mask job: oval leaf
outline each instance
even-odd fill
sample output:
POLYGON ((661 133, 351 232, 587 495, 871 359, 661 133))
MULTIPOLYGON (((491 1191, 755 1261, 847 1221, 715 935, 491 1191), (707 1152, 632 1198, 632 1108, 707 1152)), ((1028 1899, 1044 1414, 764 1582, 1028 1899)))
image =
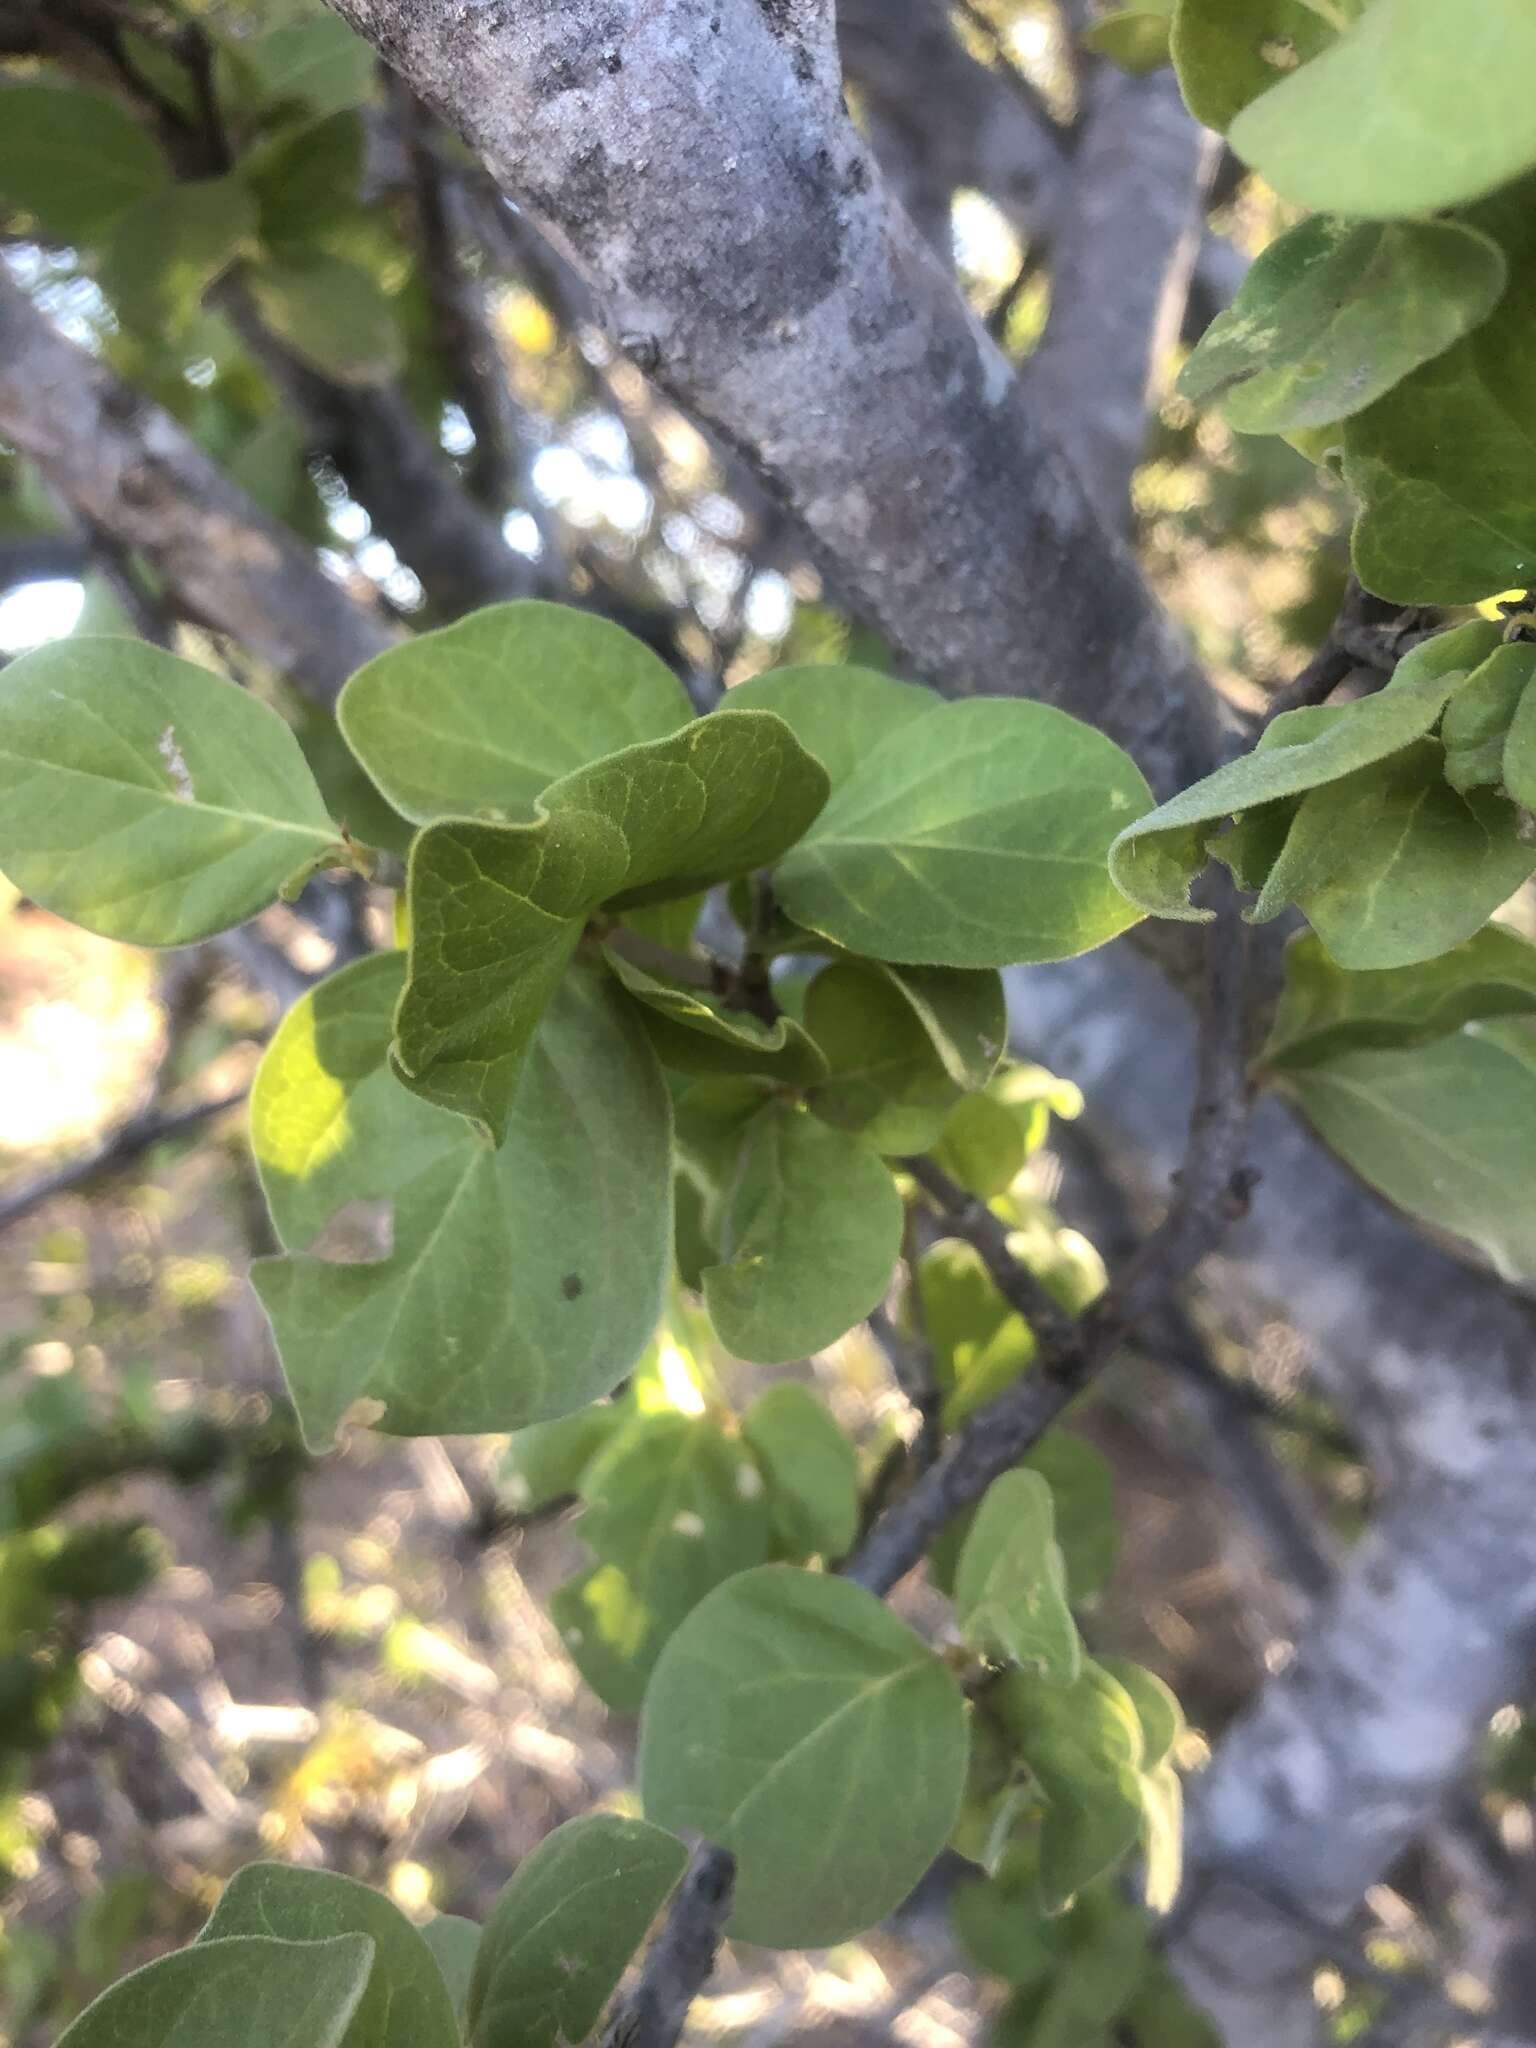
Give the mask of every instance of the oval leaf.
POLYGON ((348 681, 339 700, 338 719, 349 746, 395 810, 420 825, 445 817, 483 817, 500 823, 532 820, 536 798, 552 783, 595 760, 646 740, 665 738, 692 720, 692 707, 678 679, 648 647, 618 626, 572 607, 535 600, 491 606, 375 657, 348 681))
POLYGON ((1171 50, 1184 98, 1198 121, 1224 133, 1242 108, 1331 44, 1337 32, 1307 0, 1178 0, 1171 37, 1171 50))
POLYGON ((468 1999, 468 2048, 557 2048, 587 2039, 648 1928, 682 1874, 687 1853, 676 1837, 642 1820, 599 1813, 571 1820, 549 1834, 518 1868, 497 1899, 479 1945, 468 1999))
POLYGON ((340 844, 295 737, 277 714, 225 679, 157 648, 125 639, 85 637, 43 645, 0 672, 0 867, 18 888, 45 907, 102 936, 153 947, 185 944, 227 929, 260 911, 340 844))
POLYGON ((404 1091, 385 1065, 390 1019, 404 969, 398 953, 365 960, 327 981, 291 1011, 264 1058, 252 1105, 252 1143, 279 1235, 293 1255, 256 1262, 253 1272, 309 1442, 323 1445, 354 1401, 378 1403, 382 1427, 401 1434, 502 1430, 573 1411, 612 1389, 643 1353, 657 1321, 670 1254, 670 1110, 655 1059, 607 977, 577 971, 560 989, 538 1038, 499 1153, 458 1120, 404 1091), (392 1246, 385 1258, 343 1265, 303 1250, 352 1203, 393 1202, 392 1246))
POLYGON ((857 1460, 852 1442, 811 1389, 792 1381, 765 1388, 744 1416, 741 1430, 768 1479, 769 1512, 774 1535, 782 1553, 793 1560, 817 1556, 838 1560, 851 1549, 858 1533, 860 1507, 857 1460))
POLYGON ((926 1150, 940 1135, 961 1091, 947 1071, 919 1015, 873 964, 838 962, 818 973, 806 993, 805 1023, 831 1068, 827 1078, 811 1090, 808 1099, 813 1112, 837 1128, 858 1133, 876 1151, 897 1155, 926 1150))
POLYGON ((1150 793, 1130 758, 1104 736, 1052 707, 1009 700, 975 699, 900 728, 868 754, 774 876, 777 895, 791 918, 851 950, 906 964, 975 968, 1069 957, 1106 941, 1136 921, 1107 878, 1104 859, 1117 829, 1150 806, 1150 793))
POLYGON ((374 1950, 367 1937, 352 1934, 315 1943, 253 1937, 197 1944, 158 1959, 120 1980, 95 2000, 61 2035, 57 2048, 121 2048, 127 2043, 164 2048, 243 2048, 341 2048, 366 1991, 374 1950))
POLYGON ((942 1848, 958 1813, 968 1749, 965 1704, 943 1663, 876 1599, 847 1581, 770 1565, 731 1580, 698 1607, 668 1645, 648 1692, 641 1728, 639 1774, 646 1811, 665 1826, 696 1830, 732 1852, 738 1865, 731 1933, 772 1947, 827 1946, 865 1930, 898 1906, 942 1848))
POLYGON ((171 184, 168 169, 150 134, 115 100, 90 91, 55 85, 15 84, 0 91, 0 213, 20 209, 36 218, 45 235, 61 242, 88 245, 101 239, 136 200, 164 191, 171 184))
POLYGON ((994 1481, 983 1498, 961 1549, 955 1580, 955 1608, 963 1641, 994 1661, 1035 1669, 1048 1679, 1069 1685, 1077 1680, 1083 1653, 1068 1601, 1065 1566, 1055 1539, 1051 1486, 1036 1472, 1019 1468, 994 1481))

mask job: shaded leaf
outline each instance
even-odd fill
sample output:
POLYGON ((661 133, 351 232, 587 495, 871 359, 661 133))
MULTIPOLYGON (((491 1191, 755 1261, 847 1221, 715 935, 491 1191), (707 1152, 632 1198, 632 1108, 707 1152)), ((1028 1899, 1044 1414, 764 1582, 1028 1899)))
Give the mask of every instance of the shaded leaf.
POLYGON ((1116 828, 1151 804, 1145 784, 1130 758, 1096 731, 1047 706, 1013 700, 973 699, 904 726, 873 747, 775 874, 776 894, 790 917, 853 951, 903 963, 970 968, 1067 957, 1102 943, 1135 921, 1108 881, 1103 862, 1116 828))
POLYGON ((348 108, 261 139, 242 154, 236 173, 250 193, 257 209, 262 239, 274 254, 286 257, 311 251, 353 204, 364 160, 365 134, 360 115, 348 108))
POLYGON ((1098 1664, 1086 1662, 1075 1684, 1052 1685, 1018 1675, 1008 1675, 988 1689, 988 1712, 1000 1721, 1041 1788, 1046 1802, 1039 1833, 1039 1887, 1045 1910, 1056 1912, 1093 1880, 1114 1869, 1138 1841, 1143 1820, 1139 1774, 1143 1738, 1134 1705, 1124 1688, 1098 1664))
POLYGON ((181 945, 232 927, 267 906, 340 844, 296 740, 277 714, 222 677, 147 644, 103 636, 53 642, 15 660, 0 675, 0 866, 19 889, 50 910, 104 936, 142 945, 181 945))
POLYGON ((725 719, 702 719, 667 738, 638 744, 573 772, 543 792, 534 822, 513 827, 446 820, 427 828, 412 846, 408 889, 411 923, 408 981, 396 1021, 396 1065, 414 1092, 483 1123, 499 1140, 533 1033, 590 917, 598 910, 682 895, 765 864, 798 838, 825 798, 826 775, 776 717, 744 712, 725 719))
POLYGON ((1100 1592, 1110 1577, 1118 1551, 1114 1480, 1104 1457, 1082 1438, 1060 1428, 1050 1431, 1024 1461, 1027 1468, 1042 1475, 1052 1488, 1055 1536, 1066 1564, 1070 1600, 1076 1605, 1100 1592))
POLYGON ((1475 9, 1447 8, 1441 0, 1373 0, 1343 35, 1248 106, 1231 125, 1231 146, 1283 196, 1297 204, 1367 218, 1396 218, 1437 211, 1479 197, 1536 164, 1536 106, 1524 86, 1536 62, 1536 16, 1525 0, 1480 0, 1475 9))
POLYGON ((348 680, 337 713, 346 740, 382 793, 402 815, 421 825, 443 817, 479 816, 498 822, 531 822, 540 793, 574 770, 641 741, 665 738, 692 720, 692 706, 673 672, 642 642, 607 620, 569 606, 530 600, 491 606, 376 656, 348 680))
POLYGON ((803 1087, 820 1080, 827 1072, 827 1060, 799 1023, 784 1015, 768 1026, 750 1013, 711 1001, 703 992, 659 980, 608 946, 603 957, 624 987, 643 1007, 641 1020, 662 1063, 677 1072, 709 1076, 756 1074, 770 1076, 789 1086, 803 1087))
POLYGON ((782 1553, 794 1560, 817 1556, 836 1561, 851 1551, 859 1529, 858 1461, 851 1441, 810 1388, 788 1380, 762 1390, 743 1418, 742 1433, 767 1477, 769 1514, 774 1537, 782 1553))
POLYGON ((994 1661, 1032 1668, 1051 1681, 1073 1683, 1079 1675, 1083 1652, 1068 1602, 1064 1564, 1054 1536, 1053 1498, 1048 1483, 1036 1472, 1018 1469, 995 1480, 982 1499, 961 1551, 955 1579, 955 1605, 961 1636, 969 1646, 994 1661))
POLYGON ((1332 423, 1360 411, 1428 360, 1448 349, 1491 313, 1504 288, 1507 267, 1497 243, 1465 225, 1445 221, 1375 224, 1317 215, 1278 238, 1254 262, 1230 307, 1216 317, 1177 380, 1180 394, 1197 404, 1216 401, 1227 423, 1243 433, 1279 433, 1332 423))
POLYGON ((655 1059, 606 978, 578 972, 560 989, 538 1038, 499 1153, 462 1122, 401 1089, 385 1064, 391 1014, 405 964, 395 953, 359 962, 323 984, 289 1013, 263 1060, 252 1102, 252 1144, 279 1237, 295 1255, 257 1262, 252 1277, 273 1327, 308 1440, 320 1445, 356 1400, 382 1404, 381 1426, 402 1434, 510 1429, 574 1410, 611 1389, 643 1354, 658 1317, 670 1251, 670 1116, 655 1059), (392 1248, 382 1260, 345 1265, 303 1252, 351 1203, 393 1202, 392 1248))
POLYGON ((682 1873, 687 1853, 677 1838, 644 1821, 594 1813, 567 1822, 550 1833, 520 1865, 493 1907, 479 1946, 468 2003, 468 2048, 500 2048, 515 2041, 522 2048, 560 2048, 588 2037, 632 1957, 682 1873))
POLYGON ((932 1356, 937 1384, 945 1397, 941 1414, 946 1428, 953 1428, 1012 1382, 1035 1356, 1036 1341, 1025 1323, 998 1292, 974 1248, 967 1244, 945 1239, 924 1254, 917 1265, 919 1327, 932 1356))
POLYGON ((240 55, 268 103, 301 102, 316 113, 325 115, 356 104, 369 96, 377 63, 371 47, 335 16, 322 12, 278 24, 239 46, 240 55))
POLYGON ((1407 1212, 1477 1246, 1505 1278, 1528 1282, 1536 1277, 1536 1207, 1531 1164, 1536 1155, 1536 1065, 1485 1027, 1403 1050, 1356 1050, 1287 1073, 1286 1083, 1319 1133, 1363 1178, 1407 1212))
POLYGON ((818 972, 806 994, 805 1021, 831 1072, 811 1090, 808 1099, 813 1112, 839 1129, 857 1133, 878 1152, 896 1155, 924 1151, 937 1140, 960 1094, 919 1015, 900 991, 872 965, 839 961, 818 972))
POLYGON ((215 2039, 221 2048, 340 2048, 367 1986, 374 1951, 366 1936, 348 1935, 312 1944, 256 1937, 196 1944, 151 1962, 107 1989, 62 2033, 57 2048, 123 2048, 124 2042, 154 2044, 154 2048, 205 2048, 215 2039))
POLYGON ((475 1922, 460 1916, 440 1914, 423 1924, 419 1930, 422 1939, 436 1961, 448 1990, 455 2014, 461 2027, 464 2023, 471 1978, 482 1930, 475 1922))
POLYGON ((100 283, 121 318, 159 342, 184 327, 199 311, 204 293, 240 254, 255 230, 255 211, 244 189, 231 177, 176 184, 137 201, 115 221, 100 270, 100 283))
POLYGON ((601 1403, 512 1433, 498 1472, 498 1490, 509 1506, 518 1513, 533 1513, 579 1491, 583 1475, 595 1456, 630 1419, 623 1405, 601 1403))
POLYGON ((68 244, 93 244, 104 238, 135 201, 167 190, 170 174, 150 134, 112 98, 76 87, 24 83, 8 85, 0 93, 0 212, 22 211, 35 217, 45 237, 68 244))
POLYGON ((1007 1045, 1007 1003, 1001 976, 989 969, 974 971, 873 962, 868 964, 888 979, 909 1004, 927 1032, 946 1072, 964 1090, 981 1089, 996 1071, 1007 1045))
POLYGON ((389 377, 402 362, 402 340, 392 303, 371 273, 354 262, 314 251, 250 264, 245 271, 245 283, 265 324, 311 366, 345 383, 376 383, 389 377))
POLYGON ((903 1207, 887 1167, 865 1146, 788 1103, 772 1102, 749 1124, 720 1221, 721 1262, 702 1274, 707 1310, 723 1344, 737 1356, 758 1363, 783 1363, 829 1345, 870 1312, 886 1290, 900 1247, 903 1207))
POLYGON ((694 1830, 731 1851, 738 1864, 731 1933, 774 1947, 827 1946, 873 1926, 901 1901, 941 1849, 958 1811, 967 1755, 966 1711, 958 1686, 941 1661, 873 1596, 845 1581, 774 1564, 739 1576, 709 1595, 672 1639, 655 1673, 642 1716, 639 1771, 646 1811, 665 1826, 694 1830), (900 1759, 901 1797, 892 1797, 892 1759, 900 1759))
POLYGON ((365 1937, 372 1948, 372 1963, 366 1989, 345 2037, 346 2048, 458 2048, 458 2025, 451 1998, 438 1963, 417 1930, 383 1892, 339 1874, 278 1863, 256 1863, 239 1870, 226 1885, 199 1941, 221 1945, 227 1938, 273 1935, 285 1942, 316 1944, 341 1936, 365 1937))
POLYGON ((1106 57, 1131 75, 1146 75, 1169 63, 1171 55, 1172 0, 1166 0, 1166 4, 1147 4, 1117 8, 1088 25, 1081 38, 1084 48, 1106 57))
POLYGON ((1498 648, 1474 671, 1448 704, 1440 733, 1446 752, 1445 777, 1453 788, 1464 793, 1480 786, 1499 787, 1505 780, 1505 749, 1522 700, 1536 672, 1536 643, 1515 642, 1498 648))
POLYGON ((1198 121, 1223 133, 1243 108, 1334 41, 1335 29, 1305 0, 1177 0, 1170 46, 1184 97, 1198 121))
POLYGON ((1536 684, 1525 689, 1513 714, 1506 739, 1503 760, 1503 781, 1510 797, 1527 811, 1536 813, 1536 684))

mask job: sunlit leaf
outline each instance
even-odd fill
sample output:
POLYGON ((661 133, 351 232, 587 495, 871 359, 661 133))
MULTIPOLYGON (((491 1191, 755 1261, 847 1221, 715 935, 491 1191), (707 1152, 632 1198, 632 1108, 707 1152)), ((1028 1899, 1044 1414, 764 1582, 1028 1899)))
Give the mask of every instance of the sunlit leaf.
POLYGON ((293 1255, 257 1262, 253 1272, 308 1439, 323 1444, 355 1401, 377 1404, 382 1427, 404 1434, 510 1429, 575 1410, 611 1389, 642 1355, 656 1324, 670 1251, 670 1116, 656 1061, 606 977, 575 973, 559 991, 537 1040, 499 1152, 462 1121, 425 1104, 397 1084, 385 1063, 391 1015, 405 966, 398 954, 376 956, 337 974, 291 1010, 264 1059, 252 1106, 252 1141, 276 1228, 293 1255), (343 1265, 307 1250, 354 1203, 393 1203, 392 1247, 384 1258, 343 1265))
POLYGON ((1103 862, 1116 830, 1151 805, 1146 785, 1129 757, 1097 731, 1049 707, 1017 700, 973 699, 901 727, 867 753, 775 875, 777 896, 792 919, 854 951, 902 963, 970 968, 1067 957, 1102 943, 1137 920, 1108 881, 1103 862))
POLYGON ((148 644, 110 637, 58 640, 21 657, 0 672, 0 866, 18 888, 48 909, 104 936, 144 945, 180 945, 225 930, 271 904, 286 887, 340 845, 293 733, 273 711, 224 678, 148 644))
POLYGON ((775 1947, 828 1946, 871 1927, 899 1904, 943 1846, 959 1806, 967 1754, 966 1710, 958 1686, 942 1662, 874 1597, 846 1581, 775 1564, 739 1576, 709 1595, 672 1639, 651 1682, 642 1719, 639 1774, 647 1814, 665 1826, 695 1830, 732 1851, 738 1863, 732 1933, 775 1947), (900 1770, 900 1796, 893 1796, 892 1770, 900 1770))
POLYGON ((589 2036, 647 1929, 681 1876, 687 1853, 676 1837, 642 1820, 595 1813, 572 1820, 551 1832, 517 1868, 493 1907, 478 1950, 468 2004, 468 2048, 560 2048, 589 2036))

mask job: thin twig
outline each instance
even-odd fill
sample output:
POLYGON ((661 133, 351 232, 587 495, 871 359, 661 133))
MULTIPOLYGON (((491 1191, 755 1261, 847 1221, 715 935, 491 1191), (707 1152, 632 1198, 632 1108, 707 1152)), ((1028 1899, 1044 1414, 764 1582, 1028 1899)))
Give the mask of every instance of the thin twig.
POLYGON ((900 1163, 934 1204, 948 1229, 976 1250, 999 1293, 1024 1318, 1039 1341, 1065 1341, 1072 1322, 1033 1271, 1014 1256, 1008 1245, 1009 1227, 986 1203, 976 1198, 926 1156, 912 1156, 900 1163))
POLYGON ((119 1171, 159 1143, 197 1127, 243 1102, 249 1090, 243 1089, 172 1112, 141 1113, 123 1122, 89 1153, 53 1171, 34 1178, 0 1198, 0 1231, 7 1229, 55 1197, 78 1190, 103 1174, 119 1171))
POLYGON ((1316 653, 1290 684, 1269 700, 1262 713, 1265 726, 1282 713, 1321 704, 1356 670, 1364 668, 1383 675, 1389 673, 1403 653, 1429 630, 1423 610, 1399 608, 1370 594, 1351 575, 1334 621, 1316 653))
POLYGON ((612 2015, 601 2037, 601 2048, 673 2048, 682 2031, 689 2008, 712 1972, 734 1892, 735 1860, 728 1850, 705 1842, 695 1852, 675 1894, 666 1919, 647 1952, 637 1982, 612 2015))

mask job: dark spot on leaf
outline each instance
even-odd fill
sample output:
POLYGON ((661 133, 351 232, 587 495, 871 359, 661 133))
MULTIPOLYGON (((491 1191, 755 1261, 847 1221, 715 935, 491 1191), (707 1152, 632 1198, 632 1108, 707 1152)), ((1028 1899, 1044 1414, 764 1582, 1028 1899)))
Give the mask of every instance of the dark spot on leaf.
POLYGON ((561 1292, 567 1300, 575 1300, 584 1292, 584 1284, 580 1276, 573 1272, 565 1275, 561 1283, 561 1292))

